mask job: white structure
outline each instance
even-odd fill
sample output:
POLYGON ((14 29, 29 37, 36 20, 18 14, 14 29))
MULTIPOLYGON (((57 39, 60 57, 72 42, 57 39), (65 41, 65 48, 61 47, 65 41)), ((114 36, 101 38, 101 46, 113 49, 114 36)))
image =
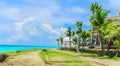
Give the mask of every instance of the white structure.
MULTIPOLYGON (((112 20, 116 19, 120 20, 120 9, 118 10, 117 11, 117 15, 115 16, 109 17, 105 20, 112 20)), ((115 26, 116 24, 119 28, 120 26, 120 22, 115 22, 115 26)))
POLYGON ((71 42, 71 48, 74 48, 76 45, 72 43, 72 40, 69 40, 69 37, 65 37, 63 40, 63 48, 70 48, 69 44, 70 46, 69 42, 71 42))

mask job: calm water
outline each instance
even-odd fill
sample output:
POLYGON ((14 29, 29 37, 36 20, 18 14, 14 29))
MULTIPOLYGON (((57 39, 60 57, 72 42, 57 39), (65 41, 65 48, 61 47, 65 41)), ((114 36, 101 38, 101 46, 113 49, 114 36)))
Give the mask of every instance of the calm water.
POLYGON ((7 52, 11 51, 22 50, 35 49, 45 49, 58 48, 57 46, 22 46, 10 45, 0 45, 0 52, 7 52))

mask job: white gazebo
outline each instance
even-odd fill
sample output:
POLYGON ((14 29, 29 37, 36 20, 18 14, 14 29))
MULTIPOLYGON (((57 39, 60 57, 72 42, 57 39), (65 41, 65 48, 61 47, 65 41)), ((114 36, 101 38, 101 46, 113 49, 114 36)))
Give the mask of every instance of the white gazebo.
POLYGON ((63 48, 70 48, 69 43, 70 41, 71 43, 71 48, 74 48, 75 46, 72 42, 72 40, 69 40, 69 37, 65 37, 63 40, 63 48))

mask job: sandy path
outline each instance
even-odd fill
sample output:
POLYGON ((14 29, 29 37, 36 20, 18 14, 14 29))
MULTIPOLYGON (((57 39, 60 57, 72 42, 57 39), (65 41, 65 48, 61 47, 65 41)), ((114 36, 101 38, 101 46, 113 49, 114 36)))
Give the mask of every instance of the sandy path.
POLYGON ((80 58, 89 62, 91 62, 89 63, 93 65, 91 66, 104 66, 104 65, 107 66, 120 66, 120 61, 111 60, 105 59, 101 59, 89 57, 82 56, 82 54, 73 53, 71 52, 67 52, 59 50, 54 50, 57 51, 65 53, 76 56, 80 57, 80 58), (102 64, 103 64, 103 65, 102 65, 102 64))
POLYGON ((43 60, 39 57, 39 51, 34 51, 36 52, 31 52, 27 54, 23 55, 20 55, 14 58, 15 59, 10 59, 10 60, 4 63, 1 63, 0 66, 45 66, 45 64, 43 60))

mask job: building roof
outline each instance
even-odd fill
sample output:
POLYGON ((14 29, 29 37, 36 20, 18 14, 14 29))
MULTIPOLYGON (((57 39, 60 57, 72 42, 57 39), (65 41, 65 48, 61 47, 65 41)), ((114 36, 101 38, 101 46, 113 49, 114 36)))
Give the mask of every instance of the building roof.
POLYGON ((115 16, 109 17, 105 20, 114 19, 120 19, 120 15, 115 16))
MULTIPOLYGON (((69 41, 69 37, 66 37, 62 40, 65 41, 69 41)), ((72 41, 72 40, 71 39, 71 41, 72 41)))
MULTIPOLYGON (((116 16, 109 17, 105 20, 111 20, 116 19, 120 20, 120 15, 116 16)), ((113 24, 120 25, 120 22, 116 22, 113 24)))

